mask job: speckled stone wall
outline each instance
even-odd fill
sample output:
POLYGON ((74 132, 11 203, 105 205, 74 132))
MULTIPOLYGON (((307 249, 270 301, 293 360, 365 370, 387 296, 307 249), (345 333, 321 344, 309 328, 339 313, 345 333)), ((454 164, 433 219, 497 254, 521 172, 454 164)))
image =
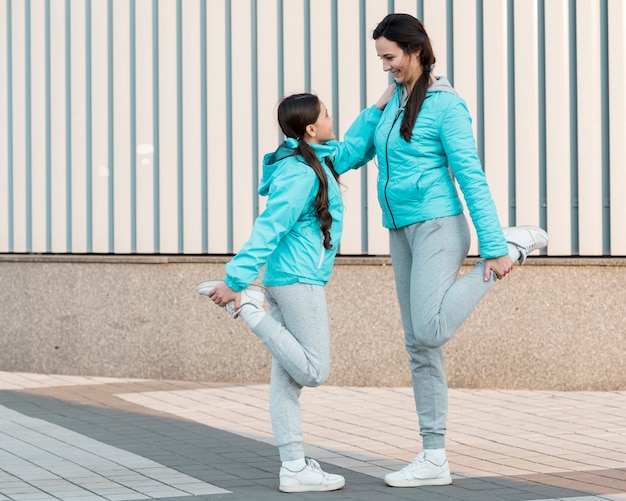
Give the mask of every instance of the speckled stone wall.
MULTIPOLYGON (((145 378, 267 383, 271 360, 264 347, 241 320, 234 320, 195 291, 199 281, 222 277, 225 259, 204 257, 128 257, 0 255, 0 370, 145 378)), ((528 262, 497 284, 445 348, 448 379, 451 387, 482 388, 578 390, 626 390, 626 259, 579 259, 529 258, 528 262)), ((383 258, 340 258, 327 290, 332 336, 332 372, 327 384, 367 386, 409 386, 410 380, 390 262, 383 258)), ((465 271, 474 263, 469 259, 465 271)))

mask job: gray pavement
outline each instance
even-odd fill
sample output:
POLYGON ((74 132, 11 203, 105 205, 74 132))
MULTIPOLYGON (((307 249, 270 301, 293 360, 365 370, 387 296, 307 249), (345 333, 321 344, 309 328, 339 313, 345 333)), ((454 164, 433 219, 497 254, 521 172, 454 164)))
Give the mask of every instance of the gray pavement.
POLYGON ((541 501, 626 500, 626 392, 590 392, 451 390, 447 451, 453 478, 451 486, 401 489, 384 486, 383 475, 410 462, 421 447, 410 388, 369 388, 326 386, 302 391, 303 423, 308 455, 318 460, 326 470, 346 476, 346 487, 331 493, 281 494, 278 490, 279 458, 272 440, 268 408, 268 386, 67 376, 0 372, 0 500, 126 501, 149 499, 174 501, 219 500, 387 500, 398 499, 482 501, 508 500, 541 501))

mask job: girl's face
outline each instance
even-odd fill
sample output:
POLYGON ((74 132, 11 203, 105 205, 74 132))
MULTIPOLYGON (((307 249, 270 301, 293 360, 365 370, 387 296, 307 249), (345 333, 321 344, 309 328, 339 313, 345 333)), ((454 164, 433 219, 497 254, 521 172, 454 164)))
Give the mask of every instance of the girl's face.
POLYGON ((422 74, 423 71, 418 57, 420 52, 409 54, 405 53, 397 43, 389 40, 384 37, 379 37, 375 42, 376 51, 383 64, 383 71, 392 73, 396 82, 406 85, 409 92, 422 74))
POLYGON ((322 144, 328 141, 335 139, 335 135, 333 127, 333 120, 326 107, 323 102, 320 101, 320 113, 316 122, 307 126, 305 140, 310 143, 322 144))

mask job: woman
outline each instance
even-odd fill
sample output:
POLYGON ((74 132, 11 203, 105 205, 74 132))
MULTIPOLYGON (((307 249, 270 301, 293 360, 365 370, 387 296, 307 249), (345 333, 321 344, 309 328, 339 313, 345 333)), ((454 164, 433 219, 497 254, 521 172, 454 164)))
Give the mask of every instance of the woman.
POLYGON ((430 75, 436 61, 430 41, 421 21, 407 14, 388 14, 373 31, 376 50, 383 63, 383 70, 393 74, 398 89, 385 108, 376 130, 375 143, 379 169, 378 194, 383 213, 383 223, 390 231, 390 250, 410 366, 423 450, 409 466, 385 476, 386 484, 396 487, 451 484, 451 478, 445 451, 445 438, 447 411, 447 392, 442 347, 456 332, 494 283, 508 274, 516 261, 523 263, 528 253, 547 245, 547 234, 542 229, 528 226, 502 229, 495 208, 476 149, 468 109, 445 78, 430 75), (470 247, 470 232, 452 176, 458 181, 477 232, 481 257, 474 269, 457 280, 458 273, 470 247))

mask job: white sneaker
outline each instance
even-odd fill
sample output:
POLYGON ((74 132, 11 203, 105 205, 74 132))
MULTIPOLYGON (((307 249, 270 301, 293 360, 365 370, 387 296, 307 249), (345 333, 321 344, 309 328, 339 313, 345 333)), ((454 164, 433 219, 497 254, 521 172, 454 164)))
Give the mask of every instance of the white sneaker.
POLYGON ((526 258, 532 251, 546 247, 548 243, 548 236, 545 230, 539 227, 533 226, 517 226, 515 227, 503 228, 504 235, 508 243, 512 244, 519 250, 520 256, 518 260, 520 264, 524 264, 526 258))
POLYGON ((343 476, 324 472, 321 468, 318 462, 312 459, 305 458, 307 465, 301 470, 297 472, 293 472, 283 467, 280 470, 280 481, 279 490, 282 492, 292 493, 299 492, 316 492, 336 490, 342 488, 345 484, 345 480, 343 476))
POLYGON ((384 479, 386 484, 393 487, 439 486, 444 485, 448 485, 452 483, 447 459, 442 465, 436 465, 425 458, 423 451, 415 457, 413 462, 396 472, 387 474, 384 479))
POLYGON ((240 292, 241 294, 240 308, 232 314, 235 319, 239 317, 241 311, 244 306, 252 306, 260 310, 264 310, 265 293, 263 287, 251 284, 245 289, 240 292))
MULTIPOLYGON (((227 313, 237 319, 243 305, 248 304, 255 306, 256 308, 263 309, 264 299, 265 299, 264 288, 256 285, 250 284, 248 288, 241 290, 241 299, 240 308, 235 312, 235 302, 231 301, 224 306, 227 313)), ((208 296, 212 289, 225 282, 219 280, 212 280, 203 282, 197 285, 197 292, 201 295, 208 296)))

